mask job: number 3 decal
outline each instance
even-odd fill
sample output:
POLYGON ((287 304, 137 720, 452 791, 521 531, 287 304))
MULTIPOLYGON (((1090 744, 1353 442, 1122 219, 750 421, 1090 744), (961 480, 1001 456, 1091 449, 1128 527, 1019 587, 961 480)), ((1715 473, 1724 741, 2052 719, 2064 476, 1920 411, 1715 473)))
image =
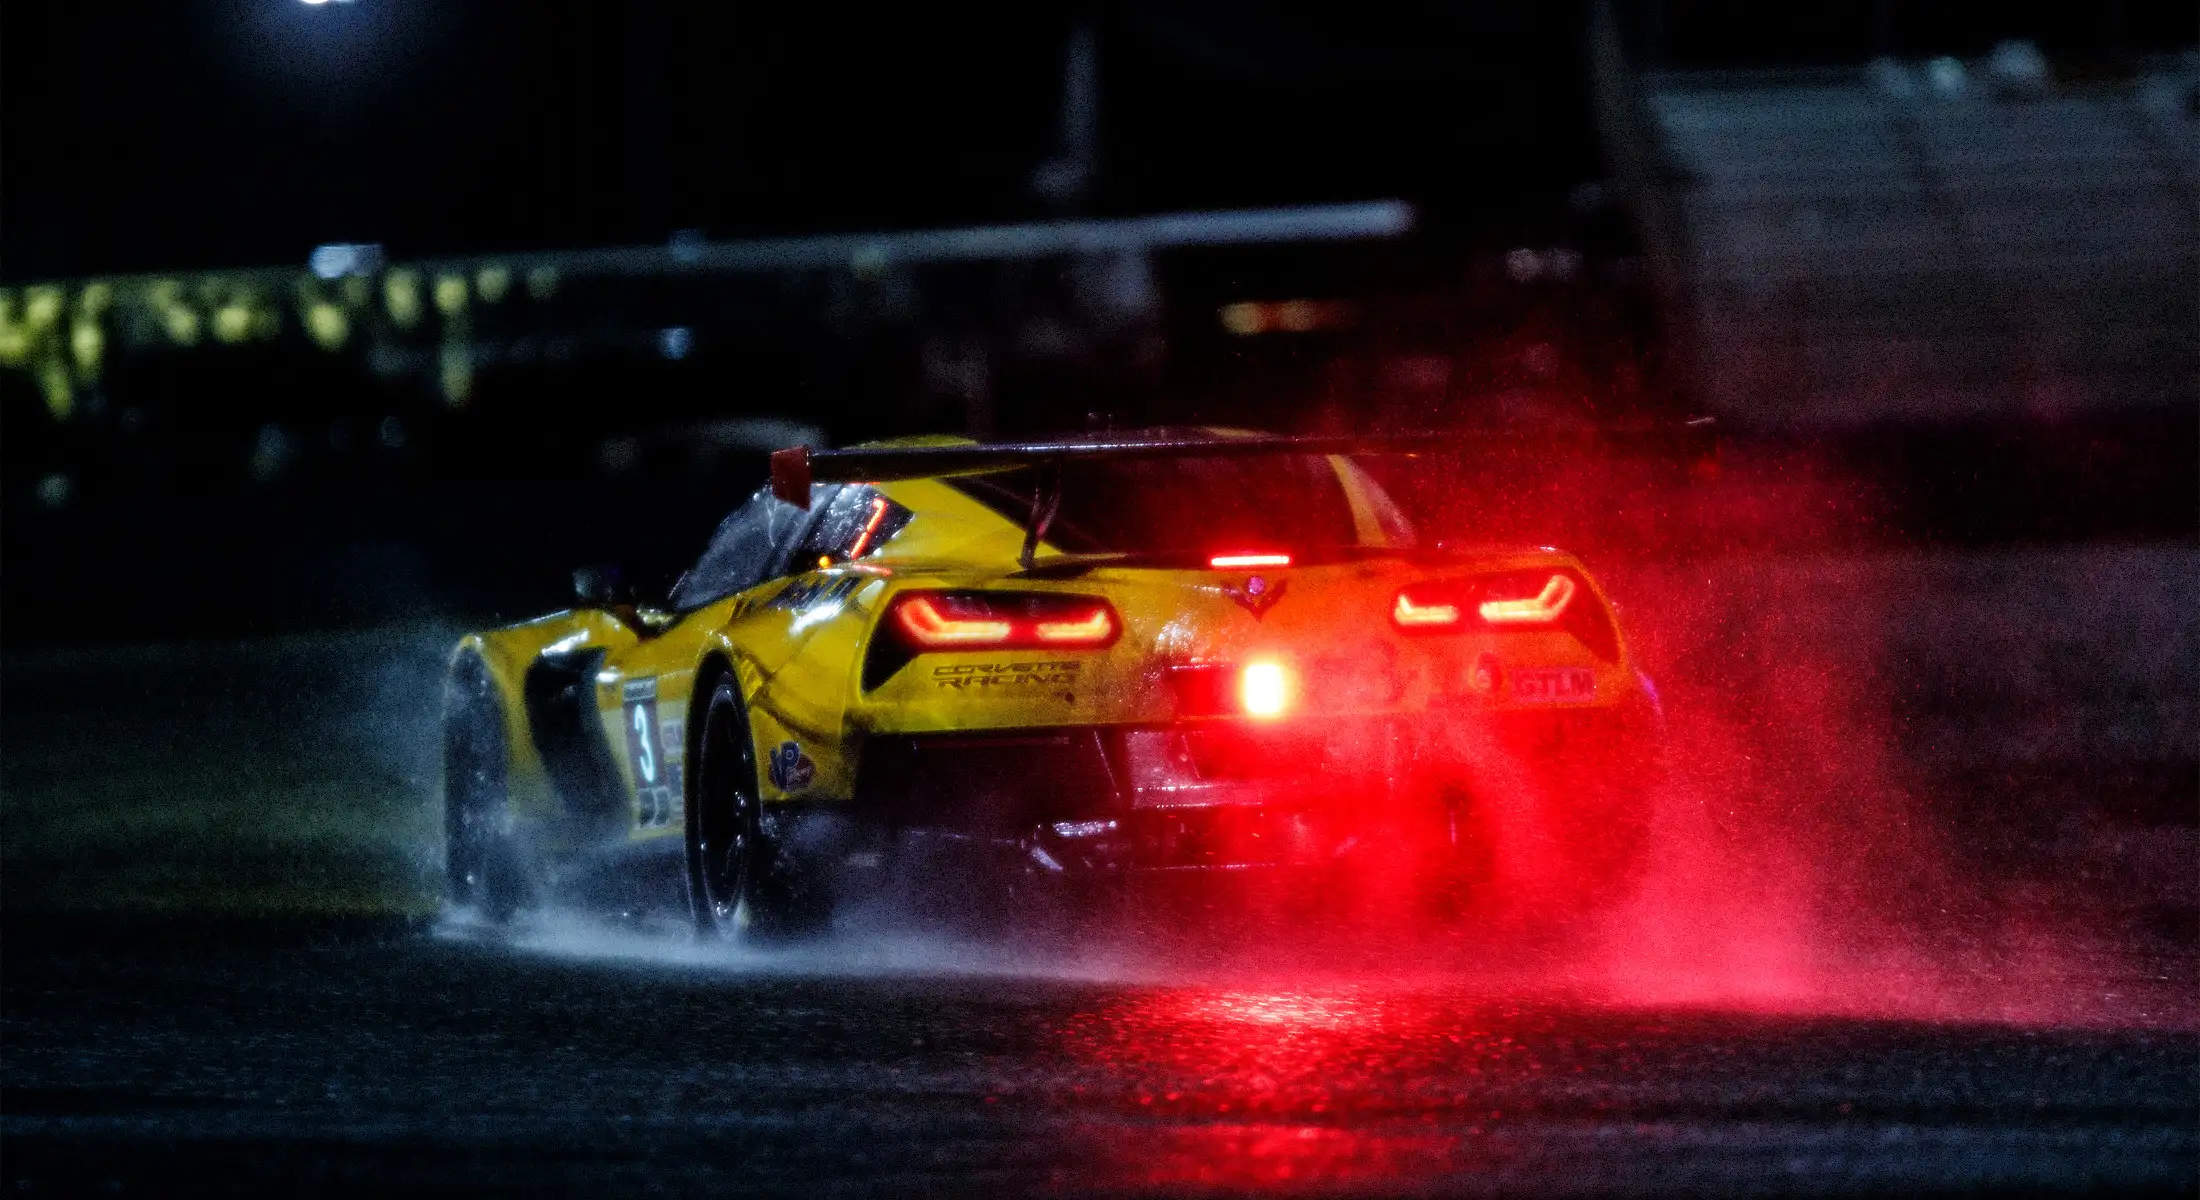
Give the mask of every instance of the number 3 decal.
POLYGON ((644 787, 656 784, 658 771, 652 715, 653 704, 637 701, 629 706, 630 726, 634 740, 638 783, 644 787))
POLYGON ((678 758, 666 756, 658 718, 656 682, 654 678, 629 681, 624 688, 627 741, 636 795, 635 822, 638 828, 653 829, 668 826, 681 811, 681 784, 678 758))

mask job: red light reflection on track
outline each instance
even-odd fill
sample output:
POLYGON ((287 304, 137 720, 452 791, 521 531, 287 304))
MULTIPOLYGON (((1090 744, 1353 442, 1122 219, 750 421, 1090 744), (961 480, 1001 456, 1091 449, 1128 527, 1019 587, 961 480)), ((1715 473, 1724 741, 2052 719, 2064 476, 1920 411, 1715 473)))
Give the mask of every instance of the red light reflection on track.
POLYGON ((1140 1137, 1140 1159, 1120 1165, 1144 1184, 1267 1187, 1319 1180, 1328 1186, 1427 1175, 1456 1156, 1462 1139, 1394 1119, 1433 1111, 1411 1082, 1470 1058, 1480 1070, 1518 1070, 1523 1049, 1510 1037, 1494 1035, 1436 995, 1333 989, 1174 989, 1130 996, 1074 1018, 1059 1032, 1070 1058, 1098 1071, 1098 1089, 1127 1113, 1171 1122, 1159 1148, 1140 1137))
POLYGON ((1393 1095, 1388 1083, 1421 1075, 1438 1057, 1451 1064, 1470 1058, 1476 1070, 1499 1069, 1522 1055, 1514 1037, 1493 1032, 1474 1012, 1435 994, 1409 991, 1368 992, 1357 988, 1262 990, 1186 988, 1131 995, 1073 1019, 1061 1033, 1074 1058, 1105 1069, 1139 1109, 1177 1113, 1310 1118, 1412 1102, 1409 1096, 1393 1095))
MULTIPOLYGON (((1453 984, 1296 986, 1237 983, 1164 987, 1101 995, 1053 1026, 1056 1077, 1069 1082, 1072 1095, 1053 1101, 1077 1116, 1064 1151, 1078 1181, 1116 1190, 1193 1187, 1244 1191, 1341 1190, 1452 1194, 1527 1180, 1588 1179, 1567 1173, 1630 1139, 1648 1139, 1669 1154, 1714 1095, 1720 1104, 1821 1106, 1830 1118, 1837 1097, 1805 1098, 1793 1086, 1804 1077, 1816 1083, 1848 1053, 1876 1054, 1890 1046, 1930 1046, 1943 1036, 1971 1045, 2020 1044, 2021 1034, 1959 1021, 1944 1034, 1899 1022, 1846 1023, 1807 1014, 1644 1008, 1573 998, 1500 998, 1512 989, 1453 984)), ((1605 1185, 1624 1190, 1633 1179, 1607 1176, 1605 1185)))
POLYGON ((1286 1188, 1295 1185, 1335 1186, 1439 1177, 1456 1166, 1466 1140, 1456 1136, 1401 1131, 1382 1133, 1307 1124, 1230 1124, 1185 1126, 1169 1130, 1161 1146, 1142 1146, 1143 1168, 1135 1176, 1144 1185, 1198 1185, 1227 1188, 1286 1188))
POLYGON ((1059 1032, 1066 1055, 1092 1073, 1088 1092, 1131 1117, 1169 1122, 1160 1148, 1142 1136, 1137 1160, 1118 1164, 1142 1183, 1258 1187, 1315 1181, 1335 1185, 1429 1176, 1455 1164, 1466 1134, 1502 1116, 1502 1107, 1450 1085, 1430 1091, 1431 1081, 1523 1076, 1542 1070, 1524 1041, 1494 1028, 1491 1013, 1437 993, 1359 989, 1190 988, 1135 993, 1074 1017, 1059 1032))

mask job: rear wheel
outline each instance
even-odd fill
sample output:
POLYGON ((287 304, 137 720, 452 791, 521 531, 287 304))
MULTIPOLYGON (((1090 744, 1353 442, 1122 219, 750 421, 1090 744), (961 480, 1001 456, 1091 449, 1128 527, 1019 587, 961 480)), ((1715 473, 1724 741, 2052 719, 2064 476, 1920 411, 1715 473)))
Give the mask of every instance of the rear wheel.
POLYGON ((829 893, 822 878, 797 878, 795 863, 781 861, 763 817, 753 736, 734 676, 726 674, 713 685, 702 714, 687 826, 691 907, 698 931, 706 937, 725 939, 737 936, 783 938, 818 932, 830 923, 829 893))
POLYGON ((493 921, 503 922, 525 905, 525 874, 512 835, 507 781, 508 751, 502 703, 486 666, 479 658, 469 655, 459 660, 446 683, 443 719, 446 847, 446 898, 452 906, 472 910, 493 921))
POLYGON ((691 906, 699 934, 730 939, 755 916, 753 901, 761 859, 758 783, 753 745, 744 707, 732 675, 720 676, 706 701, 697 744, 697 761, 687 813, 687 841, 691 906))

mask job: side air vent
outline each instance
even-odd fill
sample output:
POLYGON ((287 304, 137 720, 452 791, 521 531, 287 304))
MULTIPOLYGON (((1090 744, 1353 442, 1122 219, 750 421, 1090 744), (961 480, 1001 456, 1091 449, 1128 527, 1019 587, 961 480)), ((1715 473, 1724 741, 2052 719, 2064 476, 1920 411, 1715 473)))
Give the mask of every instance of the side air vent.
POLYGON ((585 829, 621 830, 629 816, 621 799, 617 772, 595 704, 594 678, 606 655, 602 649, 594 649, 542 656, 528 669, 523 682, 523 698, 532 737, 567 816, 585 829))

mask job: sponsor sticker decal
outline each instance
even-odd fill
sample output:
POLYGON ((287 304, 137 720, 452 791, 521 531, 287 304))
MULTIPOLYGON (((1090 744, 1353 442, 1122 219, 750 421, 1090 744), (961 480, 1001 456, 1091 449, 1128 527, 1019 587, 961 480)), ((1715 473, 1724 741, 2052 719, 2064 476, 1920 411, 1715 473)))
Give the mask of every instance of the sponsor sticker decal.
POLYGON ((1073 687, 1079 679, 1082 666, 1078 661, 1032 661, 1020 662, 949 664, 934 667, 932 677, 937 689, 955 691, 973 695, 1033 694, 1047 689, 1073 687))
POLYGON ((783 792, 793 793, 809 785, 815 774, 814 763, 796 742, 790 740, 783 742, 769 753, 767 765, 769 779, 776 788, 783 792))
POLYGON ((1516 669, 1510 673, 1511 695, 1514 700, 1524 703, 1561 703, 1593 700, 1595 692, 1594 673, 1584 668, 1538 668, 1534 669, 1516 669))

